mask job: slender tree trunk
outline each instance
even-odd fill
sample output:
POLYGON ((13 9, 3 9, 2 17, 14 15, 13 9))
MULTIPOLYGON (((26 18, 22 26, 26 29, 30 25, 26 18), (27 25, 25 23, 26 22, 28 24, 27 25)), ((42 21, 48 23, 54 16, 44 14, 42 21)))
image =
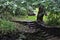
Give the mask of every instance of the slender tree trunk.
POLYGON ((39 9, 37 17, 37 21, 39 22, 43 22, 43 17, 45 13, 45 10, 43 6, 40 6, 39 9))

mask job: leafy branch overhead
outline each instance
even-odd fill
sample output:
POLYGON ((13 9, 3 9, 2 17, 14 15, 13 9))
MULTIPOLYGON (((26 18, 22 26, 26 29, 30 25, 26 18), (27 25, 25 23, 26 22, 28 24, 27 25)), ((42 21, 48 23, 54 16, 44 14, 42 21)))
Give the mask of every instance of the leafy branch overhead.
POLYGON ((21 11, 27 11, 25 10, 27 9, 23 10, 25 9, 22 7, 20 8, 15 2, 11 1, 12 2, 6 1, 8 2, 1 3, 0 6, 0 14, 3 13, 9 14, 6 12, 8 12, 13 15, 20 15, 18 14, 22 15, 25 13, 21 11))
POLYGON ((46 9, 46 11, 54 12, 57 13, 55 12, 60 12, 60 7, 59 3, 60 5, 60 0, 55 1, 57 0, 0 0, 0 12, 1 12, 5 11, 3 12, 7 11, 14 15, 17 15, 15 14, 19 15, 18 14, 22 15, 20 14, 24 15, 25 13, 25 16, 28 12, 28 10, 32 10, 34 12, 33 10, 38 7, 39 7, 39 4, 44 5, 46 9), (58 5, 59 5, 59 6, 58 7, 58 5), (18 11, 17 12, 17 10, 18 10, 18 11), (24 11, 24 12, 23 13, 23 11, 24 11))

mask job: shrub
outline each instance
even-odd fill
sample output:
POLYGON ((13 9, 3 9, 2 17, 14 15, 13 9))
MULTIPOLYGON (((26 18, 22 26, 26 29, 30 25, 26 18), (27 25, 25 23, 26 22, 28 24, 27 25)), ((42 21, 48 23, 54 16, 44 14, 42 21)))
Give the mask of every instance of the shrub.
POLYGON ((0 20, 0 30, 9 31, 7 30, 12 31, 16 29, 16 28, 13 22, 2 20, 0 20))
POLYGON ((60 25, 60 14, 59 13, 53 14, 55 13, 49 13, 48 16, 44 16, 43 21, 44 19, 44 22, 48 25, 60 25))
POLYGON ((0 40, 15 40, 20 37, 18 36, 20 35, 18 29, 17 31, 16 27, 14 23, 9 21, 3 20, 0 19, 0 40))

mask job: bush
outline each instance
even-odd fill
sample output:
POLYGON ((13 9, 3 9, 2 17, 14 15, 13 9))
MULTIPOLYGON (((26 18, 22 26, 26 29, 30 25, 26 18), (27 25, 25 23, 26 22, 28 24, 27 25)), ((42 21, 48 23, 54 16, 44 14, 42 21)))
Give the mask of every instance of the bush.
POLYGON ((13 22, 2 20, 0 20, 0 30, 5 31, 12 31, 16 29, 16 28, 13 22))
POLYGON ((19 33, 17 32, 19 32, 16 28, 16 27, 13 22, 2 20, 0 18, 0 40, 15 40, 19 37, 19 33))
POLYGON ((60 14, 58 13, 54 14, 53 12, 52 14, 50 13, 49 12, 48 16, 44 16, 43 21, 44 19, 44 22, 48 25, 52 25, 50 26, 55 25, 60 25, 60 14))
POLYGON ((2 13, 0 19, 7 20, 11 21, 13 16, 9 14, 3 14, 2 16, 2 13))

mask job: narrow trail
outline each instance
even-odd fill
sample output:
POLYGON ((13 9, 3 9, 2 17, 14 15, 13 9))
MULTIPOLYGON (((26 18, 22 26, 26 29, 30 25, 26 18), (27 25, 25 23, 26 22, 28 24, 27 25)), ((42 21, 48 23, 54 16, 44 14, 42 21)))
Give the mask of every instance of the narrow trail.
POLYGON ((60 40, 60 28, 56 27, 51 27, 53 28, 47 27, 45 27, 44 23, 43 25, 39 24, 35 21, 31 22, 29 21, 28 23, 27 21, 23 22, 19 21, 14 21, 17 23, 23 24, 26 28, 26 24, 27 26, 29 29, 30 30, 23 30, 24 34, 26 37, 26 39, 24 40, 38 40, 36 39, 40 40, 42 38, 44 38, 42 40, 60 40), (40 36, 41 38, 39 38, 40 36))
POLYGON ((30 30, 24 31, 25 33, 25 35, 27 38, 23 40, 60 40, 60 28, 58 27, 48 27, 47 25, 47 27, 43 24, 45 23, 40 23, 43 22, 43 17, 45 14, 45 10, 43 6, 40 6, 39 9, 37 17, 37 20, 35 21, 12 21, 23 25, 25 26, 26 24, 27 26, 29 29, 30 30))

